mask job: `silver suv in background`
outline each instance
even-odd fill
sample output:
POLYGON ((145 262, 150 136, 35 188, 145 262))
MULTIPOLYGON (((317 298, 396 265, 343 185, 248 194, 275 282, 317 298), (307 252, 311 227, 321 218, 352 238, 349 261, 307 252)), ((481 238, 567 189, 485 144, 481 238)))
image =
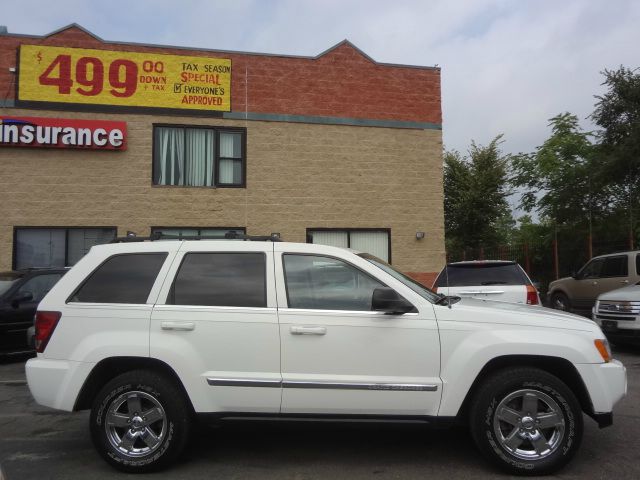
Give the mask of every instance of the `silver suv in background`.
POLYGON ((640 251, 630 251, 594 257, 577 272, 573 276, 559 279, 549 284, 548 296, 551 307, 560 310, 586 314, 590 314, 598 296, 603 293, 636 283, 640 280, 640 251))
POLYGON ((640 284, 632 285, 601 294, 598 298, 592 312, 592 318, 600 327, 610 341, 620 344, 631 344, 640 345, 640 284))
POLYGON ((483 299, 533 305, 540 305, 540 299, 537 290, 528 276, 519 264, 513 261, 491 260, 484 261, 466 261, 450 263, 441 271, 434 283, 434 289, 437 293, 449 296, 471 297, 483 299))

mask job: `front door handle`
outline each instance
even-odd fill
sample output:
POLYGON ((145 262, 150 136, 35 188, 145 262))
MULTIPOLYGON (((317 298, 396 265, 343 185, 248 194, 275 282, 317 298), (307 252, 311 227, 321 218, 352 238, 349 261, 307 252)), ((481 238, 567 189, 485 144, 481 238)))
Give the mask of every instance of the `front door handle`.
POLYGON ((629 281, 627 280, 623 280, 619 282, 622 284, 629 284, 629 281))
POLYGON ((161 324, 161 330, 178 331, 191 331, 195 329, 195 322, 182 322, 162 321, 161 324))
POLYGON ((290 333, 293 335, 326 335, 326 327, 317 327, 295 326, 290 326, 290 333))

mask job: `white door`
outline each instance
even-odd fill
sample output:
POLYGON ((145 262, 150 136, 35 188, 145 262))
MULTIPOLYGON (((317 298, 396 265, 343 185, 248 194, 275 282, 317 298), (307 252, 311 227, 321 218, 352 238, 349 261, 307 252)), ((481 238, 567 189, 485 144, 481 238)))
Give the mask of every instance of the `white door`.
POLYGON ((329 255, 312 254, 304 245, 295 246, 275 244, 275 254, 282 357, 282 413, 398 415, 436 415, 441 395, 439 339, 433 307, 399 282, 358 256, 348 262, 329 255), (390 286, 417 307, 416 312, 399 315, 389 315, 371 310, 371 299, 374 288, 390 286))
POLYGON ((197 412, 256 412, 279 413, 281 399, 280 344, 274 285, 272 244, 267 242, 191 242, 177 255, 159 298, 164 300, 155 306, 152 314, 150 334, 150 355, 164 361, 176 370, 190 395, 197 412))

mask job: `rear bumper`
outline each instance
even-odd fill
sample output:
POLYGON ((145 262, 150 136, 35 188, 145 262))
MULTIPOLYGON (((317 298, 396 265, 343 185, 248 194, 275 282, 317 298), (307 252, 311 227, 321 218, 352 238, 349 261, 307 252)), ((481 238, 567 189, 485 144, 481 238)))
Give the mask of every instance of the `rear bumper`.
POLYGON ((39 357, 28 360, 25 369, 28 385, 32 395, 38 404, 61 410, 72 411, 77 397, 85 381, 95 364, 91 363, 46 359, 39 357))

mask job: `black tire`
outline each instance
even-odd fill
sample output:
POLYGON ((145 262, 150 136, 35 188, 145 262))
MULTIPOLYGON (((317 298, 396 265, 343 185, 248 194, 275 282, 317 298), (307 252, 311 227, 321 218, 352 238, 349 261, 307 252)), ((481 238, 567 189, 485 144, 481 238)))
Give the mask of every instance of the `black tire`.
POLYGON ((557 292, 551 295, 551 301, 551 305, 550 303, 551 308, 562 311, 571 312, 571 303, 567 295, 561 292, 557 292))
POLYGON ((186 445, 190 433, 192 413, 190 405, 179 387, 168 377, 160 373, 146 370, 138 370, 121 374, 106 384, 94 399, 90 417, 90 428, 92 440, 96 449, 110 465, 122 471, 139 473, 157 470, 166 467, 178 457, 186 445))
POLYGON ((475 443, 486 458, 510 473, 521 475, 543 475, 552 473, 563 467, 575 454, 581 442, 583 431, 583 418, 580 404, 569 388, 561 380, 545 371, 534 368, 523 367, 502 370, 489 377, 477 391, 470 412, 470 427, 475 443))

